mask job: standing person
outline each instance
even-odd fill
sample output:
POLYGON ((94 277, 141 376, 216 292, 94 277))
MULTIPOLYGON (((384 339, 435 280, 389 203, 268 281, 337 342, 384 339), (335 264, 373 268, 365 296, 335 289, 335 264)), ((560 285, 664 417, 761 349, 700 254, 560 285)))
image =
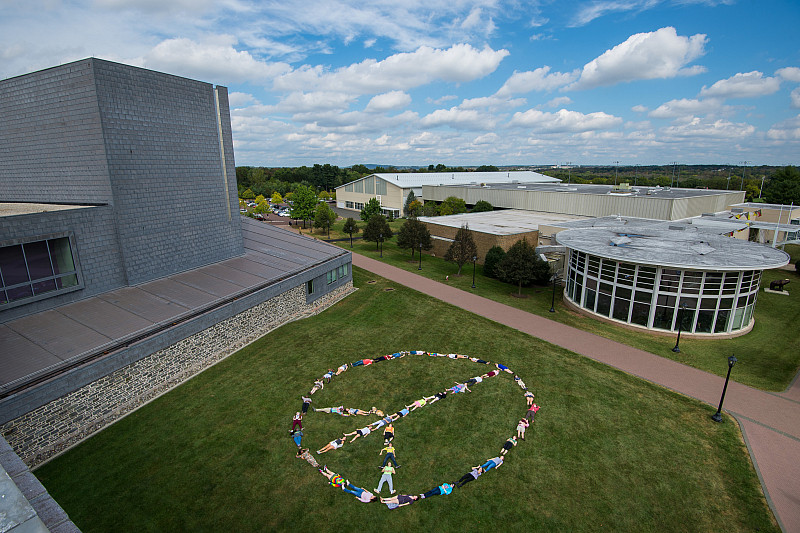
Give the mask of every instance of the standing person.
POLYGON ((296 431, 292 430, 291 435, 298 449, 301 448, 301 441, 303 434, 302 429, 296 431))
POLYGON ((529 408, 527 412, 526 411, 525 419, 529 420, 532 424, 534 422, 534 418, 536 413, 541 408, 537 404, 533 403, 529 408))
POLYGON ((519 422, 517 428, 517 438, 522 438, 520 439, 525 440, 525 432, 528 427, 529 427, 529 421, 523 418, 519 422))
POLYGON ((517 445, 517 443, 516 438, 512 436, 506 442, 503 446, 503 447, 500 453, 502 456, 506 455, 509 450, 513 447, 517 445))
POLYGON ((476 480, 483 472, 482 466, 477 466, 472 468, 472 470, 460 478, 457 482, 455 486, 459 488, 463 487, 467 483, 476 480))
POLYGON ((357 487, 351 484, 349 480, 346 480, 343 489, 344 491, 354 495, 359 501, 366 503, 377 501, 378 497, 374 495, 365 489, 357 487))
POLYGON ((388 482, 390 493, 393 494, 396 492, 393 488, 393 481, 392 476, 395 472, 395 468, 390 465, 387 465, 382 468, 382 475, 380 479, 378 487, 376 488, 376 492, 380 493, 384 483, 388 482))
POLYGON ((311 403, 312 403, 312 399, 310 397, 302 396, 301 397, 303 403, 301 411, 304 414, 306 414, 311 403))
POLYGON ((499 456, 490 459, 485 462, 482 466, 483 471, 486 472, 493 468, 499 468, 503 463, 504 457, 499 456))
POLYGON ((294 430, 296 426, 299 426, 301 430, 303 429, 302 422, 302 415, 300 412, 296 412, 296 415, 293 417, 292 430, 294 430))
POLYGON ((444 483, 443 484, 432 489, 428 491, 421 495, 421 498, 428 498, 437 495, 449 495, 454 487, 454 484, 444 483))
POLYGON ((381 468, 385 467, 388 461, 392 462, 396 468, 400 466, 396 463, 395 452, 395 448, 390 444, 389 444, 379 452, 379 456, 386 452, 386 456, 383 461, 381 468))

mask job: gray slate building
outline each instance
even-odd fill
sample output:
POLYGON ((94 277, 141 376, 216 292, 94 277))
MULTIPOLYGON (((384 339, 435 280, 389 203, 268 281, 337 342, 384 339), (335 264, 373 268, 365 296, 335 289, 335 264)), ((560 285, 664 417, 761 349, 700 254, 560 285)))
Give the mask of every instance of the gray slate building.
MULTIPOLYGON (((0 465, 12 476, 33 477, 18 465, 34 467, 283 324, 321 312, 352 291, 351 254, 341 248, 239 216, 227 88, 176 76, 91 58, 0 81, 0 435, 0 465)), ((52 504, 50 499, 37 497, 23 515, 29 519, 52 504)), ((0 519, 3 532, 23 523, 0 519)), ((47 527, 64 528, 41 517, 47 527)), ((0 503, 0 515, 9 516, 0 503)))

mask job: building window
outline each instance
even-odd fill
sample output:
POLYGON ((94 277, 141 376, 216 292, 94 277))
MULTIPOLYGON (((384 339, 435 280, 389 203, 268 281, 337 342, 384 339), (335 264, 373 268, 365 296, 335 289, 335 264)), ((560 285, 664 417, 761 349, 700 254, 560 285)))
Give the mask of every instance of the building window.
POLYGON ((375 194, 378 195, 384 196, 387 194, 387 190, 386 181, 377 177, 375 180, 375 194))
POLYGON ((61 237, 4 246, 0 247, 0 306, 43 295, 53 295, 79 287, 78 275, 69 237, 61 237))
POLYGON ((327 284, 331 284, 335 282, 337 279, 337 271, 335 268, 334 270, 327 272, 327 284))
POLYGON ((354 207, 354 203, 351 201, 345 201, 345 207, 348 208, 352 209, 354 207))
POLYGON ((355 202, 354 204, 354 208, 358 210, 363 210, 364 206, 364 204, 363 203, 355 202))
POLYGON ((307 294, 313 294, 314 290, 313 280, 309 280, 308 282, 307 280, 307 294))

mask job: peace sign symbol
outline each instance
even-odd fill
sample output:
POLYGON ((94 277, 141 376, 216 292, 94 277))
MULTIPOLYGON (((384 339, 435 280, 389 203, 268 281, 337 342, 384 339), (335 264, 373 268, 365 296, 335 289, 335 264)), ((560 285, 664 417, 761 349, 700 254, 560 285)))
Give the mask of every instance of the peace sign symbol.
POLYGON ((342 365, 336 370, 331 369, 315 382, 308 395, 302 397, 302 409, 295 416, 292 428, 292 435, 298 448, 297 457, 304 459, 324 476, 332 486, 351 494, 364 503, 379 501, 378 497, 367 489, 356 485, 347 478, 319 464, 323 454, 332 453, 357 441, 362 445, 368 441, 384 447, 378 455, 385 455, 380 467, 381 477, 375 490, 379 495, 386 483, 392 496, 397 492, 394 488, 392 475, 399 466, 394 445, 395 423, 402 432, 402 423, 420 409, 435 409, 437 403, 461 394, 472 393, 471 387, 484 387, 493 380, 513 378, 514 382, 520 387, 527 411, 507 440, 502 445, 497 456, 469 468, 457 482, 445 482, 422 494, 408 495, 403 494, 379 499, 390 508, 394 508, 411 504, 420 499, 449 494, 453 489, 462 487, 485 473, 502 465, 508 452, 524 438, 525 432, 540 407, 533 402, 534 397, 520 377, 505 365, 459 354, 444 354, 420 351, 404 351, 342 365), (362 407, 339 405, 309 409, 313 395, 346 372, 360 371, 374 364, 388 362, 407 356, 440 357, 474 363, 478 375, 437 391, 430 391, 422 397, 392 411, 385 411, 374 406, 368 409, 362 407), (337 435, 327 444, 315 452, 301 447, 302 433, 302 418, 310 413, 346 417, 353 420, 352 430, 337 435), (294 431, 299 424, 301 430, 294 431))

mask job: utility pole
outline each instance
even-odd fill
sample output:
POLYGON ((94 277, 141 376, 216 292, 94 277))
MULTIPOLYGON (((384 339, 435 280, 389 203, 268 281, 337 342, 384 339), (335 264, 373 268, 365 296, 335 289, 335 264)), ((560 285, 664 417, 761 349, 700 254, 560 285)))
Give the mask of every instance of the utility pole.
POLYGON ((566 162, 566 163, 568 167, 568 184, 570 184, 571 180, 571 166, 572 162, 570 161, 566 162))
POLYGON ((615 167, 615 181, 614 183, 616 189, 617 184, 618 166, 619 162, 618 160, 613 162, 616 166, 615 167))
POLYGON ((671 163, 673 164, 673 171, 672 175, 671 184, 670 186, 672 187, 674 186, 675 178, 675 171, 677 163, 676 161, 671 163))
POLYGON ((744 191, 744 187, 743 183, 745 178, 746 167, 749 162, 750 164, 750 161, 742 161, 741 163, 743 166, 743 172, 741 181, 740 190, 744 191))

